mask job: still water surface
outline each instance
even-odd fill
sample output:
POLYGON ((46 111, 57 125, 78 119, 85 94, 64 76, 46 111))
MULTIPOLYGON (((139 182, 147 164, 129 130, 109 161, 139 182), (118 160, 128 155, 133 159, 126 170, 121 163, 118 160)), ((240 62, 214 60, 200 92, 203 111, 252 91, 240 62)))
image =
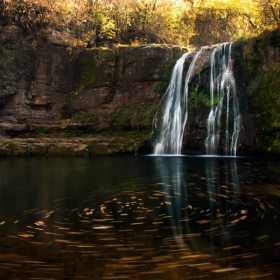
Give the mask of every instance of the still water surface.
POLYGON ((0 158, 0 279, 202 279, 214 278, 223 279, 280 279, 279 261, 280 247, 280 161, 252 158, 204 157, 108 156, 108 157, 74 158, 39 157, 21 158, 0 158))

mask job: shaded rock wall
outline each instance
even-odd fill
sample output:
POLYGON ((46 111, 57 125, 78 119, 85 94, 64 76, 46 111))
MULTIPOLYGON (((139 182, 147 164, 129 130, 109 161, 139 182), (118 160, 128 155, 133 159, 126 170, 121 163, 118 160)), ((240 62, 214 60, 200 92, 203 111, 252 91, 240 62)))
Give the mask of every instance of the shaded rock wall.
MULTIPOLYGON (((279 77, 280 71, 280 28, 272 32, 266 32, 255 38, 237 41, 232 44, 232 54, 233 74, 236 82, 241 118, 240 130, 238 140, 237 155, 267 155, 278 154, 280 151, 280 81, 279 77)), ((188 117, 184 133, 182 153, 189 154, 206 154, 205 140, 207 136, 207 119, 211 110, 210 89, 210 57, 214 50, 215 46, 211 47, 203 47, 190 76, 188 87, 188 117)), ((218 154, 224 154, 226 143, 225 137, 226 119, 226 98, 224 97, 220 128, 218 154)), ((187 56, 184 67, 184 77, 191 62, 198 50, 187 56)), ((233 127, 233 119, 229 125, 229 135, 232 135, 233 127)), ((156 140, 157 132, 155 132, 151 140, 151 146, 156 140)), ((233 99, 230 95, 228 104, 232 104, 233 99)), ((219 73, 218 69, 215 70, 219 73)))
POLYGON ((235 59, 235 64, 236 78, 238 85, 241 113, 242 115, 242 124, 239 142, 239 150, 240 154, 256 154, 256 152, 271 154, 278 154, 280 151, 280 81, 279 77, 280 71, 280 28, 270 32, 265 32, 258 37, 247 40, 241 40, 234 43, 233 50, 233 55, 235 59))
MULTIPOLYGON (((280 71, 280 28, 271 32, 265 32, 258 37, 234 42, 232 46, 232 53, 233 73, 236 81, 240 112, 241 116, 241 126, 238 140, 237 155, 265 155, 278 154, 280 151, 280 81, 279 77, 280 71)), ((192 76, 189 87, 189 95, 188 104, 189 109, 188 120, 185 131, 184 142, 184 152, 188 154, 195 153, 201 154, 205 153, 205 139, 207 135, 207 129, 206 122, 210 109, 207 99, 209 95, 209 86, 210 60, 211 48, 205 48, 202 52, 202 58, 198 59, 197 66, 192 76)), ((220 142, 221 154, 223 149, 222 136, 220 142)))
MULTIPOLYGON (((32 134, 30 130, 30 124, 50 125, 60 123, 88 123, 89 130, 93 132, 112 129, 112 116, 117 109, 145 105, 153 105, 158 103, 167 81, 168 73, 171 69, 172 64, 182 53, 182 49, 162 46, 152 46, 120 47, 113 50, 99 48, 80 50, 68 37, 64 40, 63 35, 46 37, 46 42, 39 42, 25 35, 19 27, 11 25, 3 27, 0 31, 0 133, 2 137, 22 135, 26 137, 32 134)), ((142 127, 144 122, 138 124, 142 127)))

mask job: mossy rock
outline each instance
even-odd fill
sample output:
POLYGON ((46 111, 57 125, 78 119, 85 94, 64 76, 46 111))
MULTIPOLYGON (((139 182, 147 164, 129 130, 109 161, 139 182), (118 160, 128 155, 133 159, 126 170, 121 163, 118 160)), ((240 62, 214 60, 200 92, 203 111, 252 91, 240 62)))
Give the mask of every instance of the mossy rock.
POLYGON ((111 124, 113 129, 121 131, 131 130, 135 129, 140 130, 149 128, 152 129, 152 122, 155 114, 158 108, 158 104, 154 105, 137 105, 129 107, 118 108, 111 117, 111 124))
POLYGON ((17 143, 15 144, 13 144, 12 151, 12 155, 15 156, 29 156, 30 154, 30 146, 25 144, 17 143))
POLYGON ((48 155, 48 150, 49 144, 32 144, 34 145, 30 146, 30 154, 36 156, 48 155))
POLYGON ((98 143, 92 142, 88 144, 88 149, 90 154, 93 155, 107 155, 112 153, 112 147, 111 147, 106 143, 98 143))
POLYGON ((13 148, 14 144, 13 141, 9 140, 7 141, 5 141, 1 143, 0 148, 0 153, 1 157, 3 155, 12 155, 13 153, 13 148))
POLYGON ((279 90, 280 86, 280 62, 279 64, 265 72, 264 71, 261 78, 262 82, 261 82, 259 87, 255 90, 253 98, 255 106, 256 114, 260 115, 259 120, 259 127, 262 128, 262 137, 268 145, 268 149, 272 152, 280 153, 280 94, 279 90))
POLYGON ((60 143, 62 144, 50 146, 48 149, 48 155, 53 156, 88 156, 89 154, 88 148, 87 145, 83 144, 66 144, 60 143))
POLYGON ((88 49, 81 53, 78 60, 78 64, 76 68, 75 77, 74 79, 77 87, 81 89, 93 87, 106 86, 113 86, 117 79, 116 75, 117 71, 117 54, 112 50, 108 49, 96 48, 91 48, 93 49, 88 49))
POLYGON ((133 142, 131 141, 117 141, 119 142, 111 143, 103 143, 91 142, 87 144, 90 155, 106 155, 122 153, 134 153, 134 149, 133 142))

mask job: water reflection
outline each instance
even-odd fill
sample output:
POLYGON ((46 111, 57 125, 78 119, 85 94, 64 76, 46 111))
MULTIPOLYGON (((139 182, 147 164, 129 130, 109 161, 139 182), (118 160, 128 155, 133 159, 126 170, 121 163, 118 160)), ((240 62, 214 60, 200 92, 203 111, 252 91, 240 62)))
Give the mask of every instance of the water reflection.
MULTIPOLYGON (((172 157, 168 162, 162 157, 155 158, 156 173, 156 177, 160 178, 160 183, 158 183, 162 189, 162 193, 165 195, 163 203, 164 207, 165 217, 169 223, 169 227, 172 231, 174 237, 177 244, 184 245, 183 230, 183 221, 187 220, 188 195, 187 194, 187 180, 182 161, 183 161, 183 157, 172 157)), ((187 221, 185 226, 189 226, 188 225, 187 221)))
POLYGON ((279 163, 246 159, 210 157, 148 157, 102 158, 63 160, 17 160, 7 166, 5 162, 0 162, 0 167, 6 171, 7 177, 0 178, 0 279, 26 279, 37 278, 46 279, 132 279, 138 278, 153 279, 155 273, 159 279, 216 278, 220 279, 279 278, 278 258, 280 253, 280 212, 279 163), (30 170, 36 167, 36 177, 30 170), (10 174, 18 174, 18 181, 10 174))
MULTIPOLYGON (((180 157, 176 158, 172 158, 168 161, 160 157, 155 159, 156 173, 157 177, 160 178, 160 185, 165 196, 164 207, 165 216, 169 218, 169 226, 177 243, 188 247, 186 243, 185 236, 191 236, 192 234, 201 235, 201 231, 208 238, 212 253, 215 253, 214 247, 216 243, 225 247, 228 247, 231 239, 230 232, 231 223, 237 222, 238 218, 242 220, 246 220, 246 210, 240 211, 239 206, 239 190, 238 173, 235 159, 230 160, 225 165, 220 165, 220 161, 214 158, 209 158, 203 161, 203 165, 198 166, 201 169, 192 174, 192 167, 189 167, 191 171, 185 170, 184 158, 180 157)), ((194 249, 199 250, 199 246, 193 238, 190 245, 194 249)))

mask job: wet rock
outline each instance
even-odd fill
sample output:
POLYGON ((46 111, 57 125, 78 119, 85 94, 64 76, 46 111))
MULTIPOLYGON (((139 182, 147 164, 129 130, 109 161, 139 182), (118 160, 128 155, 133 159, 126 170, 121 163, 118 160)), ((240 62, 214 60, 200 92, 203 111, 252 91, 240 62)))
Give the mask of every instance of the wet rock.
POLYGON ((48 155, 48 149, 50 145, 51 144, 45 143, 34 143, 30 145, 29 144, 30 154, 31 155, 37 156, 48 155))
POLYGON ((89 154, 89 152, 86 145, 84 144, 80 144, 62 143, 57 143, 57 144, 48 148, 48 155, 53 156, 88 156, 89 154))
POLYGON ((70 156, 80 156, 99 155, 103 155, 125 153, 135 153, 135 143, 140 141, 139 140, 122 137, 88 137, 86 138, 43 138, 37 139, 33 138, 19 139, 20 138, 12 139, 0 139, 0 156, 70 156))

